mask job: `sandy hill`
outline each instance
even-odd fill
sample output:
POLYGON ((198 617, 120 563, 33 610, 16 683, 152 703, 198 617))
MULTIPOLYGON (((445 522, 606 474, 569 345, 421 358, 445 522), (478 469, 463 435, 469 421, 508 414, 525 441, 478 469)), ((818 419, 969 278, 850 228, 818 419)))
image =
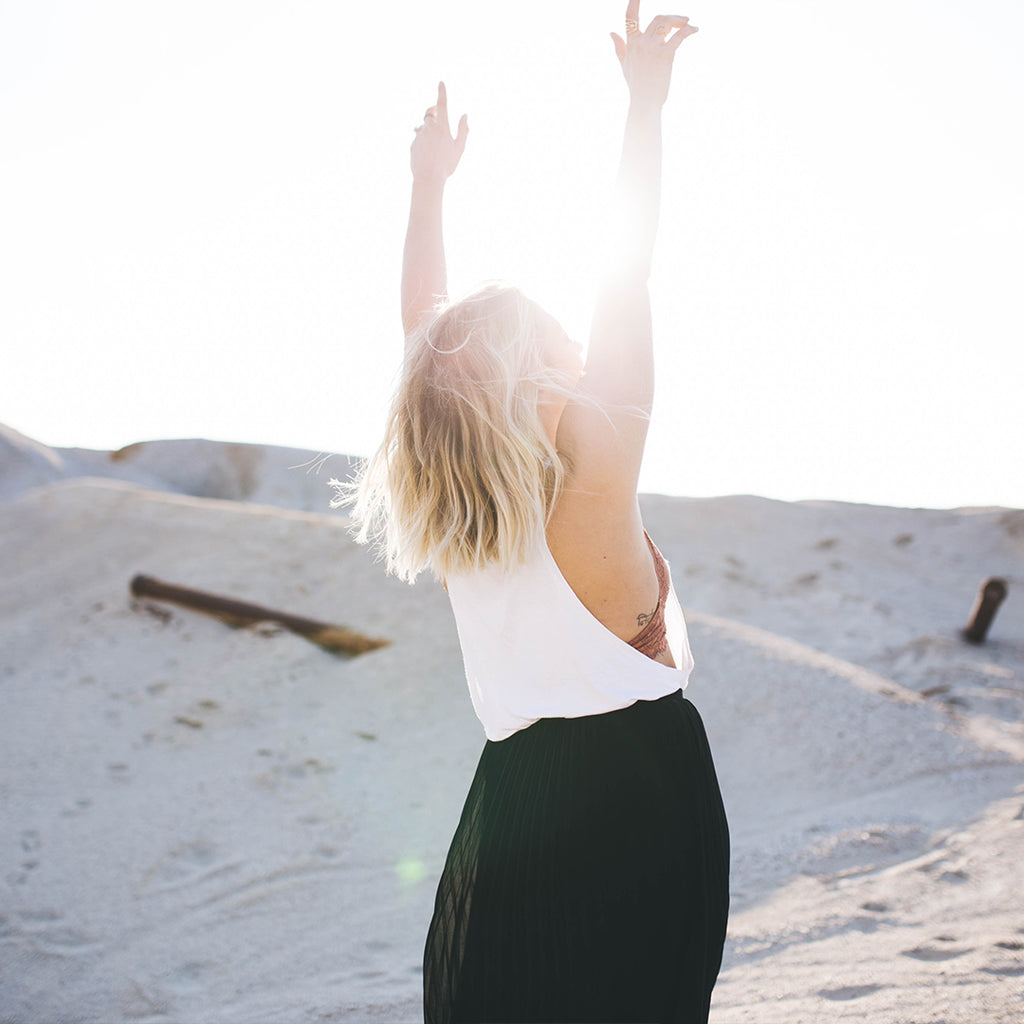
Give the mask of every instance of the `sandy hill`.
POLYGON ((350 456, 266 445, 210 441, 201 439, 145 441, 110 452, 75 448, 50 448, 0 423, 0 502, 35 487, 65 479, 93 477, 121 480, 161 491, 200 497, 250 502, 278 507, 326 512, 332 494, 327 485, 329 478, 347 479, 360 461, 350 456))
MULTIPOLYGON (((436 881, 483 739, 465 689, 454 627, 443 590, 425 580, 412 588, 387 578, 334 515, 180 493, 235 463, 210 442, 155 443, 118 464, 162 482, 161 488, 71 471, 89 461, 6 436, 1 485, 20 480, 0 507, 0 730, 0 945, 0 1020, 411 1021, 419 1018, 420 956, 436 881), (392 641, 383 650, 345 660, 278 628, 237 629, 180 608, 130 599, 128 581, 139 572, 340 624, 392 641)), ((1018 1021, 1024 1002, 1024 515, 1014 510, 908 511, 824 502, 790 504, 749 497, 690 499, 644 498, 645 522, 669 560, 687 613, 697 666, 688 692, 708 724, 732 824, 734 914, 711 1021, 1018 1021), (982 577, 1007 577, 1011 592, 984 647, 969 647, 958 638, 982 577)), ((270 450, 250 473, 247 495, 268 494, 293 455, 270 450)))

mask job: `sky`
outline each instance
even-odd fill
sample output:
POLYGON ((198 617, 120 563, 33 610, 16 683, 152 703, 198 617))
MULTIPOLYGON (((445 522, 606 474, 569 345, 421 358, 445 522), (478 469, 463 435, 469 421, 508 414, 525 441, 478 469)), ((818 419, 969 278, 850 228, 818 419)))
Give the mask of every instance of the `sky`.
MULTIPOLYGON (((445 197, 450 291, 499 277, 519 284, 586 342, 604 209, 616 168, 627 98, 608 32, 621 30, 625 3, 602 0, 356 4, 318 0, 0 0, 0 422, 49 445, 108 449, 151 438, 203 437, 364 454, 375 448, 400 359, 399 277, 409 190, 408 144, 443 77, 454 118, 469 113, 469 147, 445 197)), ((889 0, 848 6, 811 0, 695 2, 682 12, 701 30, 680 47, 665 119, 663 215, 652 280, 658 386, 640 489, 697 496, 738 493, 930 507, 1024 505, 1024 61, 1024 5, 1016 0, 889 0)), ((644 0, 641 21, 663 12, 644 0)))

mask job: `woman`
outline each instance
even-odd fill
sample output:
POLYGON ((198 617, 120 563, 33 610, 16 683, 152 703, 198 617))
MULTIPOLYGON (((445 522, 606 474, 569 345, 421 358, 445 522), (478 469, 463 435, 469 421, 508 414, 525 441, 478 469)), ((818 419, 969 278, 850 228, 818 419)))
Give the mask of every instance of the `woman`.
POLYGON ((696 29, 683 17, 661 15, 640 31, 637 0, 629 0, 625 37, 612 36, 631 97, 609 238, 616 254, 597 301, 587 358, 554 319, 514 288, 489 286, 447 305, 441 210, 444 184, 459 162, 469 133, 465 116, 451 136, 443 83, 412 144, 413 193, 402 280, 402 310, 407 339, 404 371, 384 442, 359 484, 355 512, 362 539, 380 538, 391 570, 410 580, 429 567, 444 581, 455 613, 473 703, 487 734, 486 742, 442 875, 426 943, 424 993, 426 1022, 705 1021, 724 943, 728 901, 728 832, 711 756, 699 715, 681 693, 693 663, 667 566, 643 528, 636 491, 653 392, 651 317, 647 286, 659 207, 661 150, 660 121, 676 49, 696 29))

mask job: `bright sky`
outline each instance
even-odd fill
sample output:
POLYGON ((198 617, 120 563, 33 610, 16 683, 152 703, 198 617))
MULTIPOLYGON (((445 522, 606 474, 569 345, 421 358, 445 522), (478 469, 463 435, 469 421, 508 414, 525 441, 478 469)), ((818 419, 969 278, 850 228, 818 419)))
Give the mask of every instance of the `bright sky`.
MULTIPOLYGON (((452 290, 498 276, 521 284, 585 341, 604 203, 615 171, 626 94, 607 32, 621 29, 625 0, 354 4, 337 0, 0 0, 0 421, 51 445, 113 448, 142 439, 198 436, 367 454, 375 445, 399 359, 398 282, 409 186, 408 145, 443 76, 453 115, 470 114, 468 153, 447 191, 447 240, 452 290)), ((666 116, 665 198, 653 285, 659 385, 641 489, 680 494, 756 493, 784 499, 825 498, 911 506, 1024 505, 1024 61, 1024 4, 1016 0, 889 0, 846 5, 811 0, 698 2, 684 12, 702 29, 681 47, 666 116)), ((642 21, 662 11, 644 0, 642 21)))

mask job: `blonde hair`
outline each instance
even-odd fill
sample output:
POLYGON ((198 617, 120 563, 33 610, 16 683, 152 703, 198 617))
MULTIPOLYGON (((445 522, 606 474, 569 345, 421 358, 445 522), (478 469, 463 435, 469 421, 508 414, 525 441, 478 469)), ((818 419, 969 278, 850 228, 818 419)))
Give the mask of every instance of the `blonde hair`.
POLYGON ((546 366, 542 348, 543 311, 516 288, 493 283, 441 309, 408 339, 400 381, 389 413, 383 442, 352 484, 341 486, 333 505, 351 505, 357 541, 380 545, 389 571, 411 583, 427 567, 441 579, 495 562, 508 569, 520 562, 544 528, 563 485, 565 468, 541 421, 538 404, 553 393, 569 398, 565 379, 546 366))

